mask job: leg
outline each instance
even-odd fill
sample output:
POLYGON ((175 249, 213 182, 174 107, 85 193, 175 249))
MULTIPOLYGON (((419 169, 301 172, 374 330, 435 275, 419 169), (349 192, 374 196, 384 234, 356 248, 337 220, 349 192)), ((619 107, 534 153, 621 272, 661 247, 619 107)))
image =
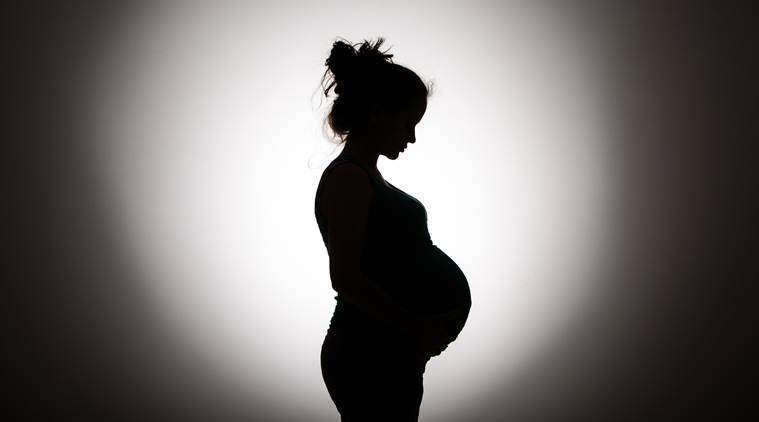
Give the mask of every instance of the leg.
POLYGON ((343 422, 367 422, 380 421, 417 422, 423 393, 423 373, 426 362, 420 362, 418 358, 409 354, 408 350, 379 337, 374 337, 369 340, 346 333, 329 333, 322 346, 321 360, 323 377, 329 393, 339 412, 343 422))

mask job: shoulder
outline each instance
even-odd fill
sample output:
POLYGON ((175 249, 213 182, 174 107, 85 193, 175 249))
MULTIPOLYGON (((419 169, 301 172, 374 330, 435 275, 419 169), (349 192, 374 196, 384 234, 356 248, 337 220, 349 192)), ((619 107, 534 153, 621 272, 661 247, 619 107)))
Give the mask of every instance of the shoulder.
POLYGON ((371 181, 369 175, 361 166, 349 161, 342 161, 338 163, 330 164, 329 168, 325 171, 325 177, 323 191, 321 195, 322 201, 321 208, 323 207, 326 215, 328 213, 328 209, 339 203, 343 207, 349 204, 359 206, 364 206, 368 203, 373 191, 371 181))
POLYGON ((347 193, 356 193, 356 191, 371 191, 371 181, 368 173, 362 167, 355 163, 348 161, 342 161, 331 165, 326 175, 325 185, 325 189, 335 192, 344 191, 347 193))
POLYGON ((363 167, 351 161, 345 160, 335 160, 328 165, 324 172, 324 177, 330 184, 359 183, 365 180, 368 184, 371 180, 369 174, 363 167))
POLYGON ((367 178, 368 174, 362 167, 351 161, 341 160, 339 161, 333 161, 327 170, 327 176, 337 176, 332 178, 334 179, 346 177, 353 178, 367 178))

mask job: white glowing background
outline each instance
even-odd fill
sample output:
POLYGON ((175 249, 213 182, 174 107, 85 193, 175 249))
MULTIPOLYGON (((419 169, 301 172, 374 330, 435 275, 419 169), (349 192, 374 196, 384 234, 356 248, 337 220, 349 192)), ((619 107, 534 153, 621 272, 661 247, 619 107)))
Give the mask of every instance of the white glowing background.
POLYGON ((309 410, 316 419, 333 419, 336 414, 320 375, 319 352, 334 305, 328 274, 328 258, 313 215, 314 193, 323 168, 338 152, 322 137, 321 124, 330 102, 319 102, 318 84, 333 40, 339 35, 355 42, 384 35, 395 59, 436 84, 425 116, 417 128, 417 140, 395 162, 381 156, 378 165, 385 177, 426 204, 432 240, 457 262, 470 280, 473 302, 469 321, 458 341, 427 365, 422 420, 446 413, 514 373, 581 309, 591 290, 605 244, 610 180, 599 70, 580 33, 564 15, 538 5, 419 2, 276 2, 268 3, 169 2, 144 8, 117 30, 102 61, 96 108, 100 118, 98 156, 125 246, 144 272, 145 288, 181 340, 243 390, 309 410))

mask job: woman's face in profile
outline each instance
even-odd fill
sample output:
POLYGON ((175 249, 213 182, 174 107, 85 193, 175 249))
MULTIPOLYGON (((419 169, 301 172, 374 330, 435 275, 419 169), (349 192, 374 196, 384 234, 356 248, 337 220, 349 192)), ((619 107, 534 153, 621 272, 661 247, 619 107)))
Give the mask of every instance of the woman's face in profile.
POLYGON ((387 158, 394 159, 405 149, 408 143, 414 143, 416 139, 415 134, 415 127, 421 120, 426 110, 427 104, 426 98, 422 98, 415 103, 411 109, 402 111, 391 115, 384 120, 384 124, 382 130, 383 133, 381 137, 380 154, 385 155, 387 158))

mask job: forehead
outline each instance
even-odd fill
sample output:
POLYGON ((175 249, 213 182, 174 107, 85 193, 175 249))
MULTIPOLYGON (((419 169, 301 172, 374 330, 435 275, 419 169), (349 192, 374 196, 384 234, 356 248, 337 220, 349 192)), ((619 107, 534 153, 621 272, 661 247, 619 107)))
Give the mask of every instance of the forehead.
POLYGON ((408 112, 409 116, 416 121, 420 121, 426 111, 427 103, 427 98, 422 98, 417 100, 413 103, 411 108, 408 112))

